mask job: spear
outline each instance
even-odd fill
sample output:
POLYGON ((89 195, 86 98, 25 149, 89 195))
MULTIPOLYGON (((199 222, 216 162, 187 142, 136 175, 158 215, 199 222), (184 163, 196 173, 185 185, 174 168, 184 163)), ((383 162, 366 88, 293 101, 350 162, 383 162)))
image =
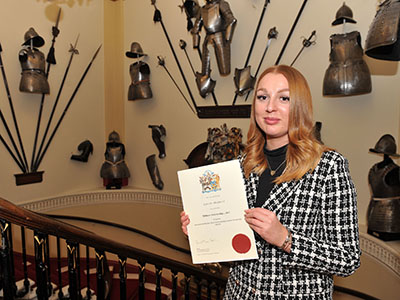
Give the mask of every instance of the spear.
POLYGON ((35 170, 37 170, 54 136, 62 121, 78 90, 83 81, 92 65, 92 64, 101 48, 102 45, 100 45, 94 54, 86 69, 81 77, 66 106, 55 127, 43 151, 37 161, 35 165, 35 170))
MULTIPOLYGON (((259 63, 256 71, 254 75, 254 78, 257 78, 258 73, 262 65, 264 59, 269 47, 272 40, 277 38, 278 32, 276 29, 276 27, 273 27, 269 30, 268 35, 268 39, 267 44, 265 48, 259 63)), ((247 101, 251 91, 249 91, 246 96, 245 101, 247 101)))
POLYGON ((1 112, 1 116, 0 116, 9 136, 13 144, 15 150, 20 158, 22 166, 23 165, 26 172, 29 169, 21 137, 16 117, 12 101, 11 94, 9 88, 8 83, 5 72, 1 54, 2 50, 2 47, 0 43, 0 66, 7 95, 13 119, 15 128, 19 142, 19 143, 23 157, 23 161, 16 146, 13 138, 2 113, 1 112))
POLYGON ((160 23, 170 48, 180 72, 181 76, 183 80, 192 102, 194 107, 197 112, 197 105, 189 86, 189 85, 186 78, 179 61, 166 29, 166 28, 162 19, 161 12, 156 6, 155 2, 157 1, 155 0, 151 0, 151 4, 153 5, 155 10, 154 13, 153 20, 155 23, 158 22, 160 23))
POLYGON ((79 37, 79 33, 78 35, 74 45, 72 45, 71 43, 69 52, 71 52, 70 58, 67 66, 61 83, 51 112, 50 115, 44 134, 41 141, 37 156, 33 164, 33 166, 37 165, 37 160, 38 160, 48 133, 57 105, 67 77, 72 61, 73 58, 75 54, 79 54, 79 52, 76 48, 79 37))
POLYGON ((181 89, 178 85, 173 77, 167 68, 165 64, 165 60, 161 56, 157 56, 158 60, 158 64, 164 68, 170 78, 173 82, 176 87, 194 114, 196 114, 196 113, 183 93, 181 89))
MULTIPOLYGON (((195 77, 196 75, 196 73, 194 69, 191 61, 186 50, 186 43, 185 41, 181 39, 179 44, 181 49, 185 52, 186 57, 189 63, 191 68, 194 75, 195 77)), ((215 105, 218 106, 218 102, 215 95, 214 91, 211 92, 215 105)), ((198 54, 199 52, 200 59, 201 61, 201 52, 199 51, 198 54)), ((197 47, 198 51, 200 49, 197 47)))
MULTIPOLYGON (((265 0, 264 4, 258 23, 254 34, 253 37, 249 51, 243 68, 242 70, 244 70, 247 66, 249 62, 255 43, 261 26, 264 16, 266 10, 268 5, 270 2, 270 0, 265 0)), ((238 93, 235 93, 234 99, 232 105, 235 105, 238 95, 238 93)))
POLYGON ((303 11, 306 4, 308 0, 304 0, 300 9, 291 28, 283 46, 281 50, 275 63, 275 65, 278 65, 283 54, 285 50, 293 32, 303 11))
MULTIPOLYGON (((55 50, 54 46, 56 38, 58 35, 60 31, 58 27, 59 22, 61 13, 61 7, 58 12, 57 18, 56 21, 55 26, 52 27, 52 36, 53 34, 52 43, 48 53, 46 61, 47 61, 47 69, 45 75, 47 80, 50 70, 51 63, 52 64, 56 64, 55 54, 55 50)), ((31 164, 31 169, 33 169, 36 150, 37 142, 40 126, 43 107, 45 97, 45 93, 42 94, 42 95, 40 104, 38 117, 34 142, 32 153, 31 164)))
POLYGON ((21 170, 25 173, 25 171, 26 171, 24 167, 16 157, 10 148, 7 143, 4 139, 0 133, 0 139, 3 144, 9 153, 17 164, 21 170))

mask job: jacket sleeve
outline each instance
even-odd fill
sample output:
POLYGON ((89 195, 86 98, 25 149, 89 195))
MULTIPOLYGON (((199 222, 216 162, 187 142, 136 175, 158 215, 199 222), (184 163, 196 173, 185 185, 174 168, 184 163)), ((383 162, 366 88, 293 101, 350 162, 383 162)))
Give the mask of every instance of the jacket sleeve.
POLYGON ((322 189, 321 200, 321 236, 317 238, 313 237, 305 236, 299 233, 293 232, 291 253, 287 254, 288 258, 284 264, 294 267, 332 275, 347 276, 351 275, 360 265, 360 252, 356 195, 356 191, 349 173, 348 162, 343 156, 337 155, 335 159, 328 162, 329 166, 325 174, 325 183, 322 189))

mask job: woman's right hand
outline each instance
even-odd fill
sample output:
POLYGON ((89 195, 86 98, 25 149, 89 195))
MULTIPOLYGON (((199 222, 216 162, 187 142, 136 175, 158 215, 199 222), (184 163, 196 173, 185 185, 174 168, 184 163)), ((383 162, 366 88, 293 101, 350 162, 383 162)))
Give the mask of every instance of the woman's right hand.
POLYGON ((190 221, 189 217, 183 210, 180 214, 181 227, 184 234, 187 235, 188 235, 187 226, 189 225, 190 221))

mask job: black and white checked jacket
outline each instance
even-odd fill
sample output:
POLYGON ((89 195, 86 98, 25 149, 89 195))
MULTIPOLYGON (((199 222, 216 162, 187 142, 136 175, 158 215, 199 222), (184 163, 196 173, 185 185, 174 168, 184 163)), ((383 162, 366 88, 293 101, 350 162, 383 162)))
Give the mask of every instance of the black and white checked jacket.
MULTIPOLYGON (((262 207, 275 212, 281 223, 289 228, 293 234, 291 250, 289 254, 261 239, 257 240, 256 244, 260 259, 235 262, 232 264, 226 289, 224 299, 319 299, 332 299, 333 285, 332 275, 347 276, 353 273, 360 265, 360 254, 356 194, 355 188, 349 173, 348 162, 342 155, 334 151, 328 151, 323 154, 315 170, 306 174, 299 181, 285 182, 274 186, 262 207)), ((255 203, 259 176, 252 173, 245 181, 246 191, 250 208, 254 207, 255 203)))

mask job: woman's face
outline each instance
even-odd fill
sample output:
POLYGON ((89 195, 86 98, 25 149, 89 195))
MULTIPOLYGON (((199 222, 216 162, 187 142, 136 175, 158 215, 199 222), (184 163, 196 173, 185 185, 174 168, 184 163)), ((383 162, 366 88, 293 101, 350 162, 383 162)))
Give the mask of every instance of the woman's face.
POLYGON ((267 73, 260 81, 256 90, 255 109, 255 119, 257 124, 266 135, 267 143, 267 149, 272 150, 283 146, 289 143, 288 133, 289 115, 290 102, 289 93, 289 87, 287 79, 281 74, 267 73))

